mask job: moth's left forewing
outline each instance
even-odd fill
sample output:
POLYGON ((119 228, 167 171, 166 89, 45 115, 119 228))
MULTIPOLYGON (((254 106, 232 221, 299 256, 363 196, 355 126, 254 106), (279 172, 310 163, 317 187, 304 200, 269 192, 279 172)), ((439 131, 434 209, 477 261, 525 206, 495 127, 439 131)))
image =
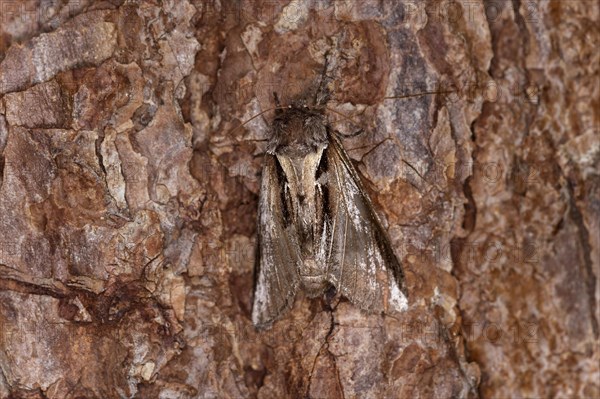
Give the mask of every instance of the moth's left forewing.
POLYGON ((404 281, 404 273, 400 263, 394 253, 385 230, 384 230, 367 194, 363 188, 359 176, 338 139, 335 135, 330 134, 330 143, 324 156, 328 157, 328 184, 331 224, 331 235, 328 260, 329 279, 345 297, 363 309, 370 311, 380 311, 387 307, 400 311, 407 309, 407 294, 404 281))

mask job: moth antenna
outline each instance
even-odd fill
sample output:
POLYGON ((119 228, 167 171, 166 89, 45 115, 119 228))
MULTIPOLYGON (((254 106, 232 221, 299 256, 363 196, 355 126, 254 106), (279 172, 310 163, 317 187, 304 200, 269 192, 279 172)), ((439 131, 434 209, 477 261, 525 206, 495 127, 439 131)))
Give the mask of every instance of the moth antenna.
POLYGON ((288 108, 286 107, 277 106, 275 107, 269 108, 255 115, 246 121, 237 126, 229 131, 229 135, 235 131, 239 128, 243 126, 266 113, 275 110, 288 108))
MULTIPOLYGON (((416 97, 425 95, 442 94, 447 94, 456 92, 454 91, 432 91, 430 92, 424 92, 415 94, 411 94, 402 96, 397 96, 385 97, 382 99, 399 99, 416 97)), ((349 117, 329 107, 324 107, 328 111, 334 113, 349 121, 355 125, 360 127, 360 124, 349 117)), ((354 134, 349 136, 351 137, 357 134, 354 134)))
POLYGON ((349 117, 331 108, 327 107, 325 107, 326 110, 330 112, 334 113, 353 123, 356 126, 360 127, 360 124, 349 117))
MULTIPOLYGON (((218 148, 219 148, 231 145, 234 146, 240 146, 241 144, 237 142, 233 142, 235 143, 213 143, 214 146, 218 148)), ((244 143, 249 142, 253 142, 251 143, 258 142, 266 142, 270 140, 268 138, 264 138, 262 139, 243 139, 243 140, 244 143)))
POLYGON ((268 139, 246 139, 243 141, 250 142, 265 142, 270 140, 268 139))
POLYGON ((436 91, 424 92, 399 96, 395 96, 385 97, 382 99, 397 99, 410 98, 417 97, 425 95, 442 94, 446 94, 455 93, 455 91, 451 90, 449 91, 436 91))

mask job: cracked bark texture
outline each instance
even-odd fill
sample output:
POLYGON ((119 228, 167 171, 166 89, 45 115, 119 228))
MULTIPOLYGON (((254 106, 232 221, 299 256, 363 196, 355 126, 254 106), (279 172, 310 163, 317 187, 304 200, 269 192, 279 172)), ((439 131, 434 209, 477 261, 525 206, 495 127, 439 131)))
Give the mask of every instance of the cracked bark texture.
POLYGON ((556 1, 445 2, 300 0, 287 1, 2 1, 0 36, 0 398, 221 398, 225 397, 410 398, 600 397, 599 370, 600 176, 598 2, 556 1), (286 103, 308 96, 320 79, 326 55, 332 80, 330 123, 341 132, 365 131, 343 142, 359 169, 406 271, 410 308, 402 314, 366 315, 339 297, 331 310, 322 300, 298 297, 293 309, 269 330, 258 333, 250 323, 256 229, 256 210, 261 161, 272 113, 268 112, 239 128, 239 124, 274 106, 273 91, 286 103), (384 99, 453 87, 455 94, 384 99))

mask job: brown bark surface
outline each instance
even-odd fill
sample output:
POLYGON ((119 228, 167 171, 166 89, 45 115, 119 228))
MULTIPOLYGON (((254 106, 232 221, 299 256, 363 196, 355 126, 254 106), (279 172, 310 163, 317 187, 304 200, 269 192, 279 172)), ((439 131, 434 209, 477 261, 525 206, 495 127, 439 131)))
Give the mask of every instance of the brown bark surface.
POLYGON ((540 0, 431 2, 390 0, 164 1, 1 1, 0 16, 0 398, 498 398, 527 397, 600 398, 599 298, 600 252, 599 3, 585 0, 550 1, 540 0), (286 105, 313 92, 328 58, 332 83, 329 120, 342 133, 365 130, 342 143, 360 171, 407 275, 410 307, 405 313, 367 314, 338 296, 331 307, 323 300, 298 296, 293 309, 266 331, 256 331, 251 322, 258 183, 272 111, 238 128, 239 124, 274 106, 273 91, 286 105), (455 93, 392 99, 388 98, 449 89, 455 93))

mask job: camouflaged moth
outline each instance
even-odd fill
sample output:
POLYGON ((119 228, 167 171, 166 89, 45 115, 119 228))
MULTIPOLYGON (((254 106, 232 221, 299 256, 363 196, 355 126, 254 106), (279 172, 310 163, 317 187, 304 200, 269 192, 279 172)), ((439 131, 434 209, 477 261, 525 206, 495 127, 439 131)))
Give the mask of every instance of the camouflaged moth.
POLYGON ((407 309, 407 294, 402 266, 395 255, 385 231, 362 184, 357 172, 341 143, 340 134, 329 126, 325 115, 327 95, 316 95, 315 106, 297 105, 277 107, 263 167, 258 210, 258 246, 252 321, 259 329, 268 327, 291 307, 299 290, 303 290, 308 297, 318 297, 333 288, 357 306, 369 312, 380 312, 387 308, 402 310, 407 309))

